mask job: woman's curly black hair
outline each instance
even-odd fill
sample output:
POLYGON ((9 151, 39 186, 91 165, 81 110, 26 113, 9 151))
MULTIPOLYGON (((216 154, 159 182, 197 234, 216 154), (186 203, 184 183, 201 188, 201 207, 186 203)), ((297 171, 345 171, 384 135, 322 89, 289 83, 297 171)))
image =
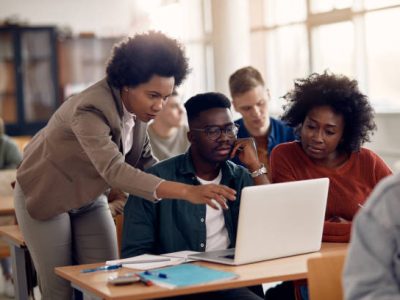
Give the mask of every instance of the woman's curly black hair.
POLYGON ((328 106, 332 108, 334 112, 343 116, 345 125, 342 140, 338 146, 338 150, 347 153, 358 151, 365 142, 370 141, 370 136, 376 128, 374 120, 374 111, 369 102, 368 97, 359 91, 357 80, 351 80, 347 77, 342 75, 336 75, 326 71, 322 74, 313 73, 308 78, 296 80, 294 89, 282 97, 288 102, 284 107, 284 112, 282 116, 282 120, 286 121, 288 125, 297 128, 301 126, 310 110, 318 106, 328 106))
POLYGON ((179 86, 186 77, 189 72, 188 60, 186 56, 182 45, 176 40, 168 37, 160 32, 150 31, 143 34, 139 34, 122 42, 114 47, 113 52, 107 64, 106 72, 108 82, 113 86, 120 89, 125 86, 133 87, 146 82, 154 75, 158 75, 164 77, 175 77, 175 86, 179 86))

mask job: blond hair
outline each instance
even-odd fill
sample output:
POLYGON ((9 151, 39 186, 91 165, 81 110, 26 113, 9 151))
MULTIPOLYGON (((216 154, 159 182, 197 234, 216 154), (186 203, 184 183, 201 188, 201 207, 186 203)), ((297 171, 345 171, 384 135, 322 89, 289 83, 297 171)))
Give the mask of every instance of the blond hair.
POLYGON ((261 74, 258 70, 250 66, 248 66, 237 70, 230 76, 229 81, 229 85, 231 96, 232 97, 243 94, 256 87, 260 85, 264 86, 265 84, 261 74))

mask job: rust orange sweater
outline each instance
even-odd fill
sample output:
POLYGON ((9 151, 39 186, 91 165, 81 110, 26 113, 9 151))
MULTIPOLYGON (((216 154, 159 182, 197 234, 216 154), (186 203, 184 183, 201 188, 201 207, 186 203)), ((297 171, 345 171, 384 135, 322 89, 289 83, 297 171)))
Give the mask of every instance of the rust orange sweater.
POLYGON ((351 222, 356 213, 364 203, 372 190, 379 181, 386 176, 392 173, 390 169, 379 156, 370 150, 362 147, 359 152, 352 153, 348 161, 337 168, 328 168, 315 165, 303 150, 299 142, 291 142, 278 145, 272 152, 270 164, 272 183, 300 180, 328 177, 330 182, 325 220, 329 220, 333 217, 340 217, 350 221, 350 223, 341 223, 325 221, 323 236, 323 242, 350 242, 351 222))

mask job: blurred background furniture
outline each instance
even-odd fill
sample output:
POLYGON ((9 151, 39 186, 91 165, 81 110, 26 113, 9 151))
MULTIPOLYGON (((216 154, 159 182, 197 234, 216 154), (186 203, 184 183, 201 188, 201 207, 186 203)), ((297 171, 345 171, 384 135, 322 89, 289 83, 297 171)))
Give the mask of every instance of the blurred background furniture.
POLYGON ((3 118, 6 125, 6 131, 10 135, 32 135, 45 125, 52 114, 58 106, 58 72, 56 28, 51 26, 47 27, 41 27, 37 26, 33 27, 14 25, 0 26, 0 116, 3 118))

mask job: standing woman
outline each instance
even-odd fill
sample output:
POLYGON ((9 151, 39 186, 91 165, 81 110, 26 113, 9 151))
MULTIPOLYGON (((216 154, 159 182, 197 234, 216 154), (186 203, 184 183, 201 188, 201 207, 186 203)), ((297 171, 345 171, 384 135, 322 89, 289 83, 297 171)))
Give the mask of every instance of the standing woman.
POLYGON ((147 123, 158 115, 174 88, 182 83, 188 72, 188 63, 181 45, 176 41, 158 32, 151 32, 135 36, 116 46, 107 67, 106 78, 64 102, 51 118, 46 127, 36 134, 25 150, 22 163, 18 170, 15 191, 15 206, 17 219, 38 273, 43 299, 70 299, 72 291, 68 282, 55 275, 54 268, 58 266, 98 262, 118 258, 115 228, 104 192, 110 187, 117 188, 123 191, 155 202, 162 198, 173 198, 184 199, 196 204, 206 203, 215 208, 212 198, 221 203, 227 198, 233 201, 235 192, 227 187, 219 185, 193 186, 167 181, 141 171, 155 163, 146 131, 147 123))
MULTIPOLYGON (((373 117, 373 110, 366 95, 362 94, 359 90, 357 82, 346 77, 326 72, 322 74, 312 74, 307 78, 296 81, 294 89, 284 97, 288 102, 282 118, 289 125, 298 130, 300 141, 281 144, 272 151, 271 160, 272 183, 328 177, 330 182, 322 241, 327 242, 349 242, 352 222, 355 214, 363 205, 369 195, 379 181, 392 173, 390 169, 378 155, 362 146, 369 138, 372 131, 376 129, 373 117)), ((295 281, 297 299, 307 299, 305 285, 299 281, 295 281)), ((280 299, 270 296, 274 294, 279 295, 277 289, 286 290, 292 282, 286 282, 266 294, 265 300, 280 299)))

